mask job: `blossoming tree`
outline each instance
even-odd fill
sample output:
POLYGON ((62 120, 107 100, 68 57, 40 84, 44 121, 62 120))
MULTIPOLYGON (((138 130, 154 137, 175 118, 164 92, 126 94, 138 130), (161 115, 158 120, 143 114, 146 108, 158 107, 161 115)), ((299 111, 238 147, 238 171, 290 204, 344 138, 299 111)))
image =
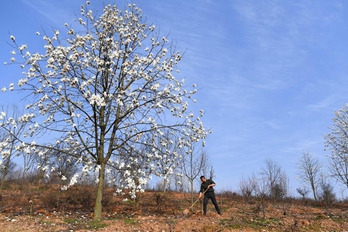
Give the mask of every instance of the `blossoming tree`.
MULTIPOLYGON (((25 134, 21 139, 22 143, 15 148, 29 153, 35 151, 43 158, 49 156, 53 149, 75 158, 76 164, 82 167, 69 181, 66 188, 77 182, 82 175, 92 172, 97 172, 97 186, 94 213, 94 219, 101 219, 103 191, 106 177, 112 168, 122 173, 118 192, 128 188, 132 197, 143 188, 151 174, 155 172, 156 164, 163 156, 163 151, 178 154, 171 149, 166 149, 174 142, 170 139, 175 137, 178 144, 177 149, 189 149, 191 142, 203 142, 209 132, 202 125, 203 110, 197 118, 188 108, 189 101, 195 102, 192 96, 197 92, 194 85, 191 90, 184 86, 184 80, 178 80, 173 74, 177 71, 177 65, 181 58, 180 52, 176 51, 166 37, 161 37, 154 26, 146 24, 141 11, 135 4, 128 5, 125 10, 121 10, 115 5, 107 5, 101 14, 97 15, 89 9, 89 1, 81 7, 81 17, 76 28, 66 24, 66 35, 55 29, 50 37, 47 33, 43 36, 45 53, 30 53, 26 45, 20 45, 13 35, 11 39, 16 49, 10 62, 19 64, 23 70, 24 77, 18 81, 18 89, 27 93, 26 113, 19 118, 18 122, 26 122, 28 126, 25 134), (174 137, 163 136, 169 133, 174 137)), ((38 167, 45 170, 50 170, 48 164, 38 167)), ((12 83, 8 90, 16 89, 12 83)), ((5 129, 8 122, 2 125, 5 129)))
POLYGON ((348 138, 348 104, 346 104, 338 110, 334 112, 335 116, 333 119, 333 125, 330 129, 330 133, 324 136, 325 140, 325 145, 327 149, 331 153, 328 155, 329 165, 329 170, 332 177, 342 184, 348 189, 348 142, 347 144, 348 138))

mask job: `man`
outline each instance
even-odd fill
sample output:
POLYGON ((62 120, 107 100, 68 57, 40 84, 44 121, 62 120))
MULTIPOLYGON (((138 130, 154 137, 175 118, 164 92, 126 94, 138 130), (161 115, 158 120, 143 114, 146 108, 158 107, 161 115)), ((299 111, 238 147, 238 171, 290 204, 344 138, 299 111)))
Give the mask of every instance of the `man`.
POLYGON ((215 182, 210 179, 206 179, 205 176, 201 176, 200 178, 202 182, 201 185, 199 196, 199 198, 203 198, 201 197, 204 195, 203 208, 203 214, 206 215, 207 204, 210 198, 218 214, 221 215, 221 212, 217 203, 215 196, 214 189, 213 187, 216 185, 215 182), (205 191, 206 190, 207 190, 206 193, 205 191), (205 194, 202 194, 204 193, 205 192, 205 194))

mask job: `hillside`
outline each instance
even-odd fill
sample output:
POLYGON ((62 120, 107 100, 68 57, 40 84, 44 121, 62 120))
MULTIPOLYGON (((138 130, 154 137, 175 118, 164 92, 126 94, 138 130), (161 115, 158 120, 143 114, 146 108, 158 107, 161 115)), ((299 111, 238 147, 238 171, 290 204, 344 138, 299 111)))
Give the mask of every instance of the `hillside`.
POLYGON ((106 189, 104 196, 104 221, 92 221, 94 196, 92 187, 77 186, 66 191, 60 191, 58 186, 50 185, 36 185, 32 186, 13 184, 6 186, 1 195, 0 222, 1 231, 87 231, 217 231, 348 231, 348 204, 338 203, 327 206, 321 203, 308 200, 290 199, 279 201, 274 201, 252 197, 246 198, 229 192, 218 194, 217 198, 223 213, 221 217, 214 212, 213 204, 209 203, 207 216, 202 216, 200 201, 195 205, 188 215, 184 215, 183 211, 191 205, 190 193, 168 192, 164 194, 156 192, 146 192, 140 195, 136 201, 125 201, 123 196, 113 196, 113 189, 106 189))

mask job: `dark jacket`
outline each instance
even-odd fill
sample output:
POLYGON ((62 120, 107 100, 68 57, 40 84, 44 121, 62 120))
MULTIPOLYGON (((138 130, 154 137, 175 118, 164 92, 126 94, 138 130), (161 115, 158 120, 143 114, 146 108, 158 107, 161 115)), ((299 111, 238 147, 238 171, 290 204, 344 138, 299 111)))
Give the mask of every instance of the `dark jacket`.
MULTIPOLYGON (((209 179, 207 179, 206 182, 203 182, 201 183, 200 192, 204 193, 203 192, 209 187, 207 186, 211 184, 215 184, 215 182, 213 180, 209 179)), ((214 192, 214 188, 212 187, 211 186, 207 192, 214 192)))

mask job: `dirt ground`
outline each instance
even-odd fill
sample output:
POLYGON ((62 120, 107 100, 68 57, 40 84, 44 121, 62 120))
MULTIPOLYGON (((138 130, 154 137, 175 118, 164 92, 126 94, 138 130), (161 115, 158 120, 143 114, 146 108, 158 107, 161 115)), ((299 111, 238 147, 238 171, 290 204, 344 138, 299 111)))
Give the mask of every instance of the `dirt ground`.
POLYGON ((321 203, 308 200, 288 199, 275 202, 268 199, 250 198, 244 198, 230 192, 216 195, 223 215, 216 214, 213 205, 209 203, 207 216, 201 215, 201 201, 195 205, 188 215, 183 214, 184 210, 188 208, 191 204, 190 194, 184 193, 168 192, 164 194, 156 192, 146 192, 140 195, 136 201, 125 201, 123 196, 115 196, 110 188, 104 194, 103 221, 93 221, 93 189, 84 187, 76 187, 63 192, 54 186, 34 186, 12 185, 2 191, 0 204, 0 230, 5 232, 40 231, 68 232, 73 231, 144 231, 163 232, 176 231, 180 232, 191 231, 213 232, 222 231, 332 231, 348 232, 348 206, 342 203, 328 206, 321 203))

